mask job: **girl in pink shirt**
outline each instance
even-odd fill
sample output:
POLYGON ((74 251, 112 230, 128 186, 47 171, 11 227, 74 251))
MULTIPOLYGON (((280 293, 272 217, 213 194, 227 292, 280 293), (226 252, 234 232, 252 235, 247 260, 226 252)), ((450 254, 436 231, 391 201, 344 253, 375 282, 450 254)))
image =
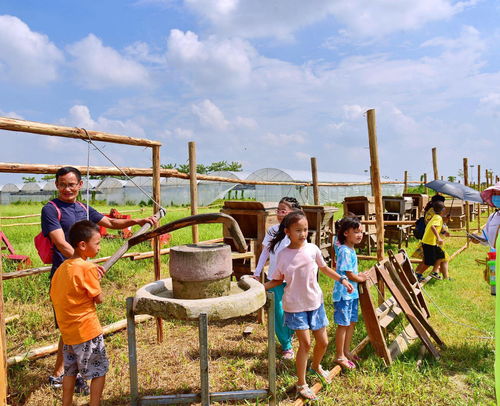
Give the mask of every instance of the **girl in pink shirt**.
POLYGON ((311 370, 325 380, 329 380, 329 372, 323 369, 320 363, 327 349, 328 341, 326 330, 328 323, 323 303, 323 294, 317 279, 318 268, 327 276, 342 283, 348 291, 352 293, 353 288, 345 276, 343 277, 327 266, 317 246, 307 242, 308 230, 307 218, 302 211, 294 211, 284 218, 277 233, 271 242, 270 247, 271 253, 281 240, 287 235, 291 243, 278 254, 276 267, 273 279, 265 284, 266 291, 286 282, 283 298, 283 306, 286 326, 295 331, 299 342, 299 346, 296 357, 297 383, 297 393, 306 399, 313 400, 317 399, 315 394, 306 383, 306 370, 309 352, 311 345, 310 330, 312 330, 316 342, 313 351, 311 370))

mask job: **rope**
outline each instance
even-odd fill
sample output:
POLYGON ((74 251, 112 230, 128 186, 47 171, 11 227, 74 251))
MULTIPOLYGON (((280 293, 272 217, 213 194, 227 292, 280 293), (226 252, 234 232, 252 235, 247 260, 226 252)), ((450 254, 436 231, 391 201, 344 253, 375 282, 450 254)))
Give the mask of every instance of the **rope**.
MULTIPOLYGON (((98 151, 117 169, 147 197, 162 210, 166 211, 166 209, 161 206, 157 201, 141 187, 131 178, 118 166, 95 144, 94 143, 91 138, 87 131, 83 128, 80 128, 84 131, 88 138, 88 140, 83 140, 86 142, 90 145, 90 144, 98 151)), ((89 170, 89 165, 87 168, 88 172, 89 170)))

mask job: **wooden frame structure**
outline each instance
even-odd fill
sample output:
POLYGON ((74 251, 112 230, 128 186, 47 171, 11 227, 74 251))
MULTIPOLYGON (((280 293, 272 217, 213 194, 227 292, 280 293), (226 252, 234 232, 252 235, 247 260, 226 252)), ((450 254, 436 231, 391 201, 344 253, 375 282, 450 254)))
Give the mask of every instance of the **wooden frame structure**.
POLYGON ((439 358, 440 354, 430 339, 431 338, 443 349, 445 345, 428 321, 430 314, 419 283, 416 278, 409 258, 403 249, 396 256, 389 249, 388 253, 389 258, 376 264, 369 271, 369 280, 359 285, 360 304, 369 339, 377 355, 384 359, 385 365, 390 365, 393 361, 404 349, 402 344, 407 344, 410 337, 416 333, 428 350, 435 358, 439 358), (383 331, 400 313, 404 313, 410 324, 392 344, 388 345, 383 331), (376 308, 373 304, 370 294, 370 286, 375 285, 381 281, 386 285, 393 296, 376 308))

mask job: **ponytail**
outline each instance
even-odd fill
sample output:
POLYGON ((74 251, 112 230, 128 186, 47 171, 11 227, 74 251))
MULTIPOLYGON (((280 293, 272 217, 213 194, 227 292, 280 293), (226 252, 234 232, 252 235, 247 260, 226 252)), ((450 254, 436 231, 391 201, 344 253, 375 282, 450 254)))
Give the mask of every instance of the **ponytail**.
POLYGON ((285 229, 289 228, 293 224, 297 222, 301 219, 306 217, 302 210, 296 210, 291 212, 284 217, 283 221, 282 221, 278 230, 271 241, 269 246, 270 252, 275 253, 275 247, 286 237, 285 229))

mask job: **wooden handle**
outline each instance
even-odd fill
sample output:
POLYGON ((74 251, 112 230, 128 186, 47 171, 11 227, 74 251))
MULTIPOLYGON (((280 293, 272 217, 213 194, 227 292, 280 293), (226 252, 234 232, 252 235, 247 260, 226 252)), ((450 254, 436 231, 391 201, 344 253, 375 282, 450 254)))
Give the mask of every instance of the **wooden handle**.
POLYGON ((247 251, 247 244, 237 222, 235 221, 233 217, 223 213, 206 213, 204 214, 198 214, 180 219, 157 228, 147 233, 131 237, 128 241, 128 246, 129 248, 139 243, 158 236, 181 228, 198 224, 219 223, 223 223, 227 228, 233 239, 238 251, 243 253, 247 251))
MULTIPOLYGON (((143 234, 151 228, 151 223, 146 223, 135 233, 133 234, 131 238, 124 243, 102 266, 107 271, 127 252, 130 247, 134 245, 130 245, 130 240, 143 234)), ((160 209, 153 217, 158 221, 165 215, 165 209, 160 209)))

